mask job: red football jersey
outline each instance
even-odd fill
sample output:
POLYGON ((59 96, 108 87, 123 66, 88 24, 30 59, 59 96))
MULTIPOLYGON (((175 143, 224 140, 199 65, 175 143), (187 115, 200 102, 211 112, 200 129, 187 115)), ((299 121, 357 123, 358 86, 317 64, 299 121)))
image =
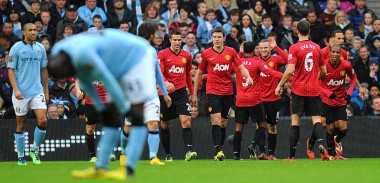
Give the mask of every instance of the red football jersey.
POLYGON ((291 90, 294 93, 300 96, 319 96, 321 92, 319 83, 318 78, 318 74, 320 70, 320 66, 326 65, 322 59, 322 55, 320 54, 321 50, 319 46, 310 40, 301 41, 293 45, 289 48, 288 64, 294 64, 295 66, 294 77, 291 90))
MULTIPOLYGON (((162 74, 163 74, 164 82, 168 81, 174 85, 176 91, 177 90, 187 87, 185 86, 187 86, 191 95, 193 92, 193 88, 192 79, 190 74, 191 68, 192 70, 192 65, 191 61, 192 61, 190 53, 181 49, 179 53, 175 54, 170 48, 166 48, 168 49, 163 50, 158 53, 158 57, 162 74)), ((161 91, 159 95, 162 95, 161 91)), ((167 91, 171 94, 172 92, 167 91)))
MULTIPOLYGON (((275 90, 277 86, 280 79, 273 77, 273 76, 262 73, 260 73, 259 84, 260 82, 261 90, 261 100, 264 102, 269 102, 278 100, 282 97, 280 96, 275 95, 275 90)), ((281 65, 283 65, 287 64, 287 55, 288 54, 284 53, 286 55, 278 56, 271 56, 266 60, 260 57, 259 58, 260 60, 264 62, 272 69, 276 71, 279 71, 281 65)), ((279 53, 277 49, 275 50, 279 53)))
MULTIPOLYGON (((235 68, 236 78, 236 85, 237 89, 236 102, 236 106, 241 107, 251 107, 261 103, 260 96, 263 93, 259 90, 261 86, 259 80, 261 73, 266 75, 277 74, 277 78, 281 78, 283 73, 277 72, 277 73, 273 70, 264 62, 258 57, 253 58, 241 58, 242 63, 247 70, 248 70, 253 82, 252 86, 248 85, 246 80, 243 76, 239 69, 235 68)), ((274 94, 274 89, 273 92, 274 94)))
MULTIPOLYGON (((327 46, 326 47, 322 49, 322 54, 323 60, 327 60, 330 59, 330 48, 331 47, 327 46)), ((345 51, 342 47, 341 49, 340 60, 348 60, 348 55, 347 51, 345 51)))
POLYGON ((209 94, 222 95, 220 96, 227 95, 233 95, 233 87, 231 77, 233 63, 237 67, 242 64, 239 57, 234 49, 229 47, 225 46, 223 50, 220 53, 215 51, 212 47, 204 50, 201 54, 202 61, 197 69, 204 71, 203 70, 207 69, 208 77, 206 85, 206 93, 209 94))
POLYGON ((345 99, 346 95, 345 82, 345 78, 347 74, 351 79, 356 80, 356 75, 352 66, 350 62, 343 60, 341 60, 339 64, 335 69, 329 62, 329 60, 326 60, 327 75, 323 78, 322 78, 320 82, 322 87, 336 94, 336 98, 334 99, 330 99, 326 94, 322 93, 322 102, 327 104, 331 106, 343 106, 347 103, 345 99))
MULTIPOLYGON (((107 93, 101 81, 95 80, 97 81, 93 81, 93 84, 97 92, 99 97, 101 100, 103 104, 107 103, 107 93)), ((87 94, 85 98, 85 104, 94 105, 94 104, 90 98, 88 94, 87 94)))

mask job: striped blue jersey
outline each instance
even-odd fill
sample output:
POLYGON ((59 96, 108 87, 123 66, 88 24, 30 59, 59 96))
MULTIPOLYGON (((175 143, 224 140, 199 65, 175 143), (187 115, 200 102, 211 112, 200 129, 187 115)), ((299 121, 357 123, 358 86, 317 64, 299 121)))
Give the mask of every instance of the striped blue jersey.
POLYGON ((92 84, 92 81, 97 80, 102 81, 111 99, 122 113, 128 112, 127 106, 125 103, 125 97, 122 89, 118 82, 128 72, 146 55, 151 55, 150 44, 144 39, 117 29, 105 29, 104 31, 97 33, 81 33, 67 38, 57 43, 52 49, 51 55, 54 56, 63 51, 67 53, 70 57, 73 65, 76 71, 82 87, 88 92, 98 110, 103 110, 104 108, 92 84))
POLYGON ((39 94, 43 94, 43 87, 41 81, 41 68, 45 68, 47 65, 47 58, 45 49, 43 45, 37 42, 31 45, 23 41, 19 41, 11 47, 9 54, 8 61, 8 68, 11 68, 15 70, 16 83, 23 96, 26 98, 31 98, 39 94))

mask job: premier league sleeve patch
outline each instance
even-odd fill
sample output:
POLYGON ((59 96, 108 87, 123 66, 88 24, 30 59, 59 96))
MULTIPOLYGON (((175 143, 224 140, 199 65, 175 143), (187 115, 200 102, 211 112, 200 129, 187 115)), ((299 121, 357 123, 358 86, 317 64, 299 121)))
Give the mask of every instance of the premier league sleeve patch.
POLYGON ((292 54, 289 54, 288 57, 288 61, 292 59, 292 54))
POLYGON ((9 56, 8 60, 9 62, 13 62, 14 60, 14 56, 9 56))

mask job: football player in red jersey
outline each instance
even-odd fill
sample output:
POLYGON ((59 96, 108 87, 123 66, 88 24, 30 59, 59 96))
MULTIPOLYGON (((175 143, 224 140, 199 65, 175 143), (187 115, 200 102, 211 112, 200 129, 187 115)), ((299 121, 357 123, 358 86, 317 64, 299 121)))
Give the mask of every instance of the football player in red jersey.
POLYGON ((290 153, 286 161, 295 161, 296 146, 299 140, 299 128, 301 120, 301 116, 306 112, 312 116, 312 120, 314 127, 314 131, 317 137, 318 145, 322 159, 328 158, 329 155, 323 145, 325 133, 321 122, 322 106, 322 102, 320 96, 321 92, 318 78, 323 78, 326 74, 326 67, 324 62, 320 53, 321 49, 317 44, 309 40, 308 37, 310 33, 310 23, 306 21, 300 21, 297 26, 299 42, 293 45, 289 48, 288 65, 283 77, 275 90, 276 95, 280 95, 280 90, 292 74, 294 74, 294 79, 292 85, 292 108, 290 136, 290 153))
MULTIPOLYGON (((254 144, 250 150, 249 149, 251 159, 257 159, 266 160, 267 156, 265 152, 265 141, 266 139, 265 134, 267 123, 265 122, 263 105, 260 98, 262 94, 259 78, 261 74, 270 75, 280 80, 283 74, 274 70, 258 57, 254 57, 254 50, 256 46, 253 42, 244 42, 244 53, 243 58, 241 58, 242 63, 247 70, 248 70, 254 84, 250 87, 246 82, 246 81, 241 72, 240 72, 235 68, 237 88, 236 103, 235 124, 236 122, 234 137, 233 150, 234 148, 234 160, 240 160, 241 142, 241 138, 244 127, 247 123, 250 116, 252 121, 252 122, 256 122, 258 127, 253 140, 254 144), (257 143, 259 145, 260 151, 260 155, 256 157, 255 147, 257 143)), ((262 42, 268 43, 268 40, 262 40, 262 42)))
POLYGON ((245 78, 248 85, 252 85, 252 80, 247 69, 243 65, 239 57, 234 49, 229 47, 224 46, 225 34, 223 27, 217 27, 212 30, 212 35, 213 47, 204 50, 201 55, 202 61, 199 66, 197 73, 194 79, 194 90, 192 100, 192 105, 197 105, 198 100, 197 95, 198 87, 201 80, 203 71, 207 68, 208 77, 206 85, 207 103, 211 119, 213 141, 215 149, 215 153, 214 160, 219 161, 224 161, 225 157, 222 148, 223 147, 226 134, 226 125, 228 116, 228 112, 234 101, 232 80, 231 82, 232 65, 233 66, 237 67, 245 78))
POLYGON ((183 139, 186 147, 185 161, 189 161, 197 157, 197 153, 192 151, 193 135, 191 129, 191 108, 188 95, 186 88, 187 87, 190 94, 193 98, 193 87, 192 78, 190 72, 192 68, 192 59, 190 53, 181 49, 181 45, 182 41, 181 32, 177 30, 171 32, 169 37, 171 45, 170 47, 157 53, 166 88, 167 89, 172 100, 172 104, 171 107, 167 107, 162 96, 160 96, 161 106, 161 125, 160 132, 163 147, 166 154, 166 161, 173 161, 173 155, 170 149, 170 135, 169 126, 170 120, 175 119, 178 115, 181 122, 183 139))
MULTIPOLYGON (((339 45, 342 47, 344 43, 344 33, 340 30, 334 30, 331 34, 329 40, 329 44, 332 45, 339 45)), ((322 52, 322 54, 323 60, 328 60, 330 57, 330 46, 327 46, 321 50, 322 52)), ((341 47, 341 52, 340 59, 343 60, 348 60, 348 55, 347 51, 346 51, 342 48, 341 47)))
MULTIPOLYGON (((281 78, 276 78, 271 75, 267 75, 263 73, 260 73, 259 81, 260 85, 261 93, 260 98, 263 104, 265 114, 264 116, 266 121, 268 125, 268 160, 274 160, 278 159, 274 155, 276 146, 277 136, 277 124, 279 115, 280 107, 280 103, 281 97, 276 95, 275 95, 274 91, 278 83, 281 78)), ((277 46, 275 39, 270 38, 266 39, 261 40, 259 44, 260 50, 260 57, 257 58, 265 63, 272 69, 276 71, 279 71, 281 65, 287 64, 287 54, 277 46), (271 49, 273 49, 281 56, 275 56, 271 55, 271 49)), ((253 144, 248 147, 249 152, 253 152, 255 145, 255 141, 252 141, 253 144)))
MULTIPOLYGON (((322 89, 323 116, 326 120, 327 128, 326 139, 328 147, 329 159, 343 159, 343 160, 347 159, 342 156, 343 152, 341 141, 346 135, 347 131, 347 120, 348 120, 346 111, 347 109, 347 104, 354 88, 355 84, 360 88, 361 88, 360 84, 357 82, 357 78, 354 70, 350 62, 341 59, 341 47, 337 45, 333 45, 329 47, 330 53, 330 59, 325 60, 327 72, 326 76, 320 80, 320 82, 322 89), (348 91, 346 91, 344 81, 347 74, 351 79, 350 86, 348 91), (339 130, 335 138, 333 134, 335 127, 338 127, 339 130)), ((312 149, 314 143, 316 139, 315 137, 315 133, 313 132, 309 141, 307 145, 307 153, 310 159, 314 159, 314 155, 312 149)))

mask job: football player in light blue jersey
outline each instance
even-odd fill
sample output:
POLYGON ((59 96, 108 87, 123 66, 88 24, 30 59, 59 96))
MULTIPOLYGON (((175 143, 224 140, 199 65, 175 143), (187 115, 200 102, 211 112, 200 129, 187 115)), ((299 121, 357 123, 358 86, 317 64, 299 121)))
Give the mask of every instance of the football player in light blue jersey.
POLYGON ((46 132, 47 114, 47 108, 46 103, 49 99, 47 65, 47 58, 44 46, 36 41, 37 33, 35 24, 28 23, 24 25, 23 30, 24 40, 13 45, 9 52, 8 65, 9 78, 13 89, 12 101, 16 115, 16 130, 14 135, 16 143, 16 147, 18 155, 18 165, 27 165, 24 155, 25 147, 25 135, 26 115, 30 108, 33 110, 37 118, 38 123, 34 133, 34 142, 29 155, 32 159, 34 164, 41 164, 40 158, 38 153, 39 147, 44 141, 46 132))
MULTIPOLYGON (((147 123, 148 131, 148 139, 149 153, 150 165, 164 165, 157 156, 160 141, 158 124, 160 120, 160 102, 157 91, 147 100, 144 106, 144 112, 145 122, 147 123)), ((157 83, 163 95, 166 104, 170 107, 171 103, 171 99, 166 89, 161 71, 159 66, 159 62, 156 54, 154 54, 153 66, 155 70, 155 78, 153 78, 157 83)), ((158 24, 146 22, 141 24, 138 31, 138 35, 149 41, 153 46, 153 42, 158 36, 157 32, 158 30, 158 24)), ((127 138, 129 130, 129 123, 127 120, 124 130, 121 134, 121 140, 122 154, 120 157, 120 164, 123 165, 125 161, 125 151, 127 143, 127 138)), ((149 48, 155 53, 155 49, 152 47, 149 48)), ((129 158, 127 163, 130 162, 129 158)), ((130 147, 128 145, 128 150, 130 147)))
POLYGON ((83 33, 72 36, 59 42, 52 48, 51 57, 48 64, 49 73, 56 78, 60 78, 68 76, 76 75, 81 84, 81 87, 87 91, 93 101, 95 106, 98 111, 106 111, 110 113, 108 117, 116 119, 104 124, 103 129, 104 134, 99 142, 98 161, 96 161, 95 168, 91 168, 83 170, 76 170, 72 172, 73 176, 79 178, 95 178, 125 180, 127 176, 132 176, 134 172, 137 162, 140 158, 143 150, 147 134, 147 129, 144 123, 144 104, 147 99, 156 92, 154 76, 153 57, 153 53, 148 42, 140 37, 114 29, 106 29, 98 33, 83 33), (119 132, 118 128, 122 126, 115 121, 118 116, 117 111, 121 114, 126 115, 130 120, 132 124, 130 135, 128 162, 127 166, 113 171, 108 171, 109 165, 109 157, 119 137, 119 132), (95 79, 102 82, 108 93, 110 104, 106 105, 102 104, 92 83, 95 79), (118 110, 112 110, 113 106, 118 110))

